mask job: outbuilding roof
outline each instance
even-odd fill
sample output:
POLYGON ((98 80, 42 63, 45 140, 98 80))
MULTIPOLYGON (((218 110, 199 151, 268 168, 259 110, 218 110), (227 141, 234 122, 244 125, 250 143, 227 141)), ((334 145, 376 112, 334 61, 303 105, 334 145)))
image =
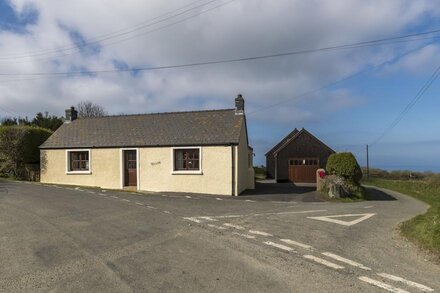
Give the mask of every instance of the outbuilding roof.
POLYGON ((44 149, 83 148, 106 147, 130 147, 175 146, 222 145, 234 145, 239 143, 241 127, 245 124, 244 115, 237 115, 235 109, 225 109, 223 110, 216 110, 181 112, 112 116, 78 119, 64 124, 44 143, 39 148, 44 149))

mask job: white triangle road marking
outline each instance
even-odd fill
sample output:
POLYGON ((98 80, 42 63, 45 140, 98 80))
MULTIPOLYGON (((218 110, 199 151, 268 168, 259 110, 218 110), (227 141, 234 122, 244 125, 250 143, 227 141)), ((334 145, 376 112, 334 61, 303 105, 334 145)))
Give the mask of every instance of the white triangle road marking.
POLYGON ((334 223, 345 226, 351 226, 359 223, 377 214, 375 213, 368 213, 364 214, 354 214, 334 215, 328 216, 310 217, 307 218, 317 220, 334 223), (335 219, 336 218, 343 218, 345 217, 359 217, 356 219, 351 221, 347 221, 335 219))

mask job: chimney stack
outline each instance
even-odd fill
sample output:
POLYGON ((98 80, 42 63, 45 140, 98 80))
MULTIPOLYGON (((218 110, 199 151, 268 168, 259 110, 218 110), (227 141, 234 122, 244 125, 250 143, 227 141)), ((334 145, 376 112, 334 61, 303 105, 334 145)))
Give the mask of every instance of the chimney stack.
POLYGON ((238 94, 237 98, 235 100, 235 111, 236 115, 244 115, 244 106, 245 102, 241 94, 238 94))
POLYGON ((78 113, 72 105, 70 108, 65 110, 65 123, 69 123, 72 122, 77 119, 78 115, 78 113))

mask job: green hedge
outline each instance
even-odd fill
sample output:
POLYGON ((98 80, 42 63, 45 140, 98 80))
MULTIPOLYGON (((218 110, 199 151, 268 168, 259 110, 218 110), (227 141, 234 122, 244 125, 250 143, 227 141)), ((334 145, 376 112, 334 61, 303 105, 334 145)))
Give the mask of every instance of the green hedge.
POLYGON ((51 131, 43 128, 28 126, 0 126, 0 173, 5 176, 20 177, 23 173, 25 164, 32 164, 39 163, 40 160, 39 147, 52 133, 51 131))
POLYGON ((337 175, 342 177, 353 183, 358 183, 362 178, 362 171, 356 159, 352 153, 348 152, 344 152, 340 153, 331 154, 328 160, 326 168, 329 174, 337 175))

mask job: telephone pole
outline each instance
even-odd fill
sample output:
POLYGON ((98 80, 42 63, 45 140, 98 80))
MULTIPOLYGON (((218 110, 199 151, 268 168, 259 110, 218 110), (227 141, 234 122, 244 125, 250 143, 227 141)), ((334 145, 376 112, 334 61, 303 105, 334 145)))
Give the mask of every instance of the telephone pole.
POLYGON ((366 147, 366 151, 367 165, 367 179, 369 179, 370 172, 369 171, 369 147, 367 143, 366 147))

